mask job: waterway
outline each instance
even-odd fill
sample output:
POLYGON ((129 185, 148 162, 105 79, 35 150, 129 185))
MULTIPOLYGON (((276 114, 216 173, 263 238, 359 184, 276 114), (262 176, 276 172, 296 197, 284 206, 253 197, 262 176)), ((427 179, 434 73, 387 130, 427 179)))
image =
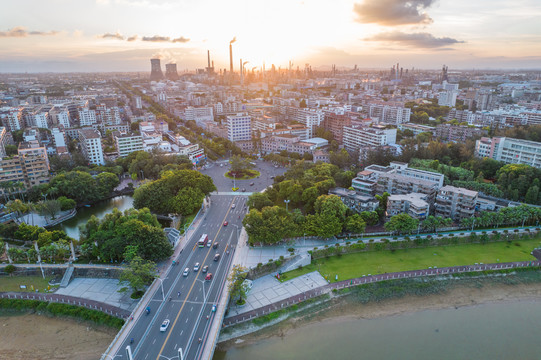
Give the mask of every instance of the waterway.
POLYGON ((103 218, 108 213, 112 212, 115 207, 122 212, 125 210, 133 207, 133 197, 126 195, 122 196, 118 196, 107 200, 101 201, 89 207, 78 208, 76 216, 63 222, 55 227, 53 228, 64 230, 67 235, 75 239, 79 239, 80 235, 79 226, 86 224, 93 215, 99 218, 103 218))
POLYGON ((225 351, 216 351, 213 360, 284 359, 334 360, 349 359, 399 359, 403 360, 436 359, 440 360, 469 359, 541 359, 541 344, 539 340, 541 333, 541 301, 516 301, 514 302, 492 303, 454 309, 430 310, 374 319, 343 318, 326 320, 296 328, 283 337, 275 336, 245 345, 240 344, 225 351))

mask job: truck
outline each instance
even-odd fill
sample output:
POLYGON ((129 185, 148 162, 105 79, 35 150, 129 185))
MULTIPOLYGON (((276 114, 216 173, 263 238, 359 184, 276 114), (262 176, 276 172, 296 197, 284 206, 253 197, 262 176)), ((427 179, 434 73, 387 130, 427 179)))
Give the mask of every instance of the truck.
POLYGON ((208 241, 208 235, 206 234, 202 234, 201 237, 198 242, 198 246, 201 247, 205 247, 208 241))

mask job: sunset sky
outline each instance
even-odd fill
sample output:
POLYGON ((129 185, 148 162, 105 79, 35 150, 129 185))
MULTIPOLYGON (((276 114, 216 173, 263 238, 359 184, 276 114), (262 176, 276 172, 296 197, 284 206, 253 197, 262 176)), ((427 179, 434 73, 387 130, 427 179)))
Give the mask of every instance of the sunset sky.
POLYGON ((356 64, 362 68, 387 68, 398 62, 405 68, 439 68, 446 63, 450 69, 479 68, 541 68, 541 0, 535 0, 412 0, 408 1, 396 0, 274 0, 270 1, 248 0, 227 1, 221 0, 2 0, 0 19, 0 72, 89 71, 150 71, 150 56, 160 56, 165 62, 177 62, 179 71, 206 67, 206 50, 210 50, 216 68, 229 68, 228 44, 234 37, 234 67, 238 70, 239 57, 248 62, 248 68, 264 64, 286 67, 289 60, 302 68, 308 62, 314 67, 335 65, 351 67, 356 64))

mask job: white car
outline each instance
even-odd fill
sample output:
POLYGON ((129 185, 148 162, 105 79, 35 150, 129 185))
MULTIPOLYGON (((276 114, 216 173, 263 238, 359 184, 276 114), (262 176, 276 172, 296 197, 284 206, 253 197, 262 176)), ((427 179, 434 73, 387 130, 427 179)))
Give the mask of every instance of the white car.
POLYGON ((232 203, 231 208, 234 209, 236 205, 234 203, 233 205, 232 203))
POLYGON ((183 276, 186 277, 188 276, 189 272, 189 268, 185 268, 184 273, 183 271, 183 276))
POLYGON ((195 272, 199 271, 200 267, 200 263, 196 263, 194 267, 194 272, 195 272))
POLYGON ((165 332, 167 330, 170 323, 170 321, 171 320, 167 319, 165 320, 164 320, 160 327, 160 332, 165 332))

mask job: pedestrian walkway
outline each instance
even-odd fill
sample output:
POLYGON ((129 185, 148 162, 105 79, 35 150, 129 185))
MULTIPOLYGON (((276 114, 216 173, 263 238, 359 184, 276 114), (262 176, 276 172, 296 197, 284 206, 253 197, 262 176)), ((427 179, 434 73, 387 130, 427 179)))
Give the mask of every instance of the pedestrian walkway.
POLYGON ((120 293, 118 292, 122 287, 117 279, 87 278, 74 278, 67 287, 58 289, 54 294, 61 295, 66 295, 95 301, 110 305, 130 311, 134 309, 138 301, 130 298, 131 291, 120 293))
POLYGON ((499 270, 523 268, 534 267, 541 267, 541 261, 524 261, 520 262, 500 263, 439 268, 416 270, 374 275, 346 280, 317 287, 293 296, 280 300, 274 302, 249 311, 236 314, 232 314, 225 319, 223 323, 224 327, 233 325, 253 319, 301 302, 308 299, 328 293, 335 289, 341 289, 371 283, 391 280, 432 276, 448 276, 452 274, 475 272, 481 272, 489 270, 499 270))
POLYGON ((327 281, 316 271, 281 283, 272 274, 264 276, 253 281, 252 289, 248 292, 245 305, 239 306, 234 305, 230 307, 228 317, 239 315, 286 299, 306 292, 315 288, 327 285, 327 281))

